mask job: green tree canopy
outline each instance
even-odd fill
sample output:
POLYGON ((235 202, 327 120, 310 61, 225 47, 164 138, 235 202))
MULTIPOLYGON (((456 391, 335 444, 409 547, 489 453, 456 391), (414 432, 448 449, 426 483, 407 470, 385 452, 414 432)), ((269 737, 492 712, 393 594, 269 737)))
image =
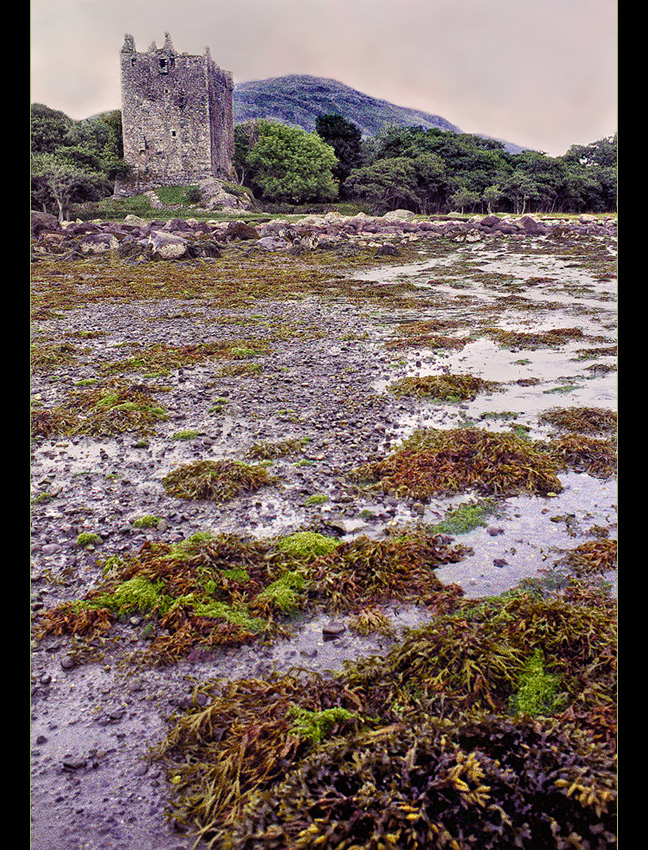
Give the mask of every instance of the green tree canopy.
POLYGON ((323 114, 316 119, 316 131, 323 140, 334 149, 338 161, 333 172, 335 178, 341 186, 351 170, 363 166, 363 154, 362 131, 357 125, 337 114, 323 114))
POLYGON ((338 162, 333 148, 324 142, 317 133, 308 133, 302 129, 262 120, 237 127, 235 147, 236 163, 243 175, 243 180, 261 199, 272 202, 298 203, 333 200, 337 196, 338 186, 332 173, 338 162))

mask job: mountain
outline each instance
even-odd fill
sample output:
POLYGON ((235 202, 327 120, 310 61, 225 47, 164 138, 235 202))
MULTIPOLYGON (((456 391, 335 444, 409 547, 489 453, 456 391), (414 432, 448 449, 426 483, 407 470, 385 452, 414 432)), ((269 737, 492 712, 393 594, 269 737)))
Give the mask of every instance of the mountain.
MULTIPOLYGON (((307 75, 289 75, 263 80, 236 84, 233 95, 234 123, 238 124, 253 119, 266 119, 300 127, 309 132, 314 131, 317 117, 322 114, 338 114, 356 124, 366 136, 373 136, 384 126, 392 123, 403 126, 420 126, 426 129, 435 128, 450 132, 463 133, 461 129, 442 117, 414 109, 398 106, 387 101, 377 99, 335 80, 307 75)), ((511 153, 521 152, 524 148, 512 143, 500 140, 511 153)))

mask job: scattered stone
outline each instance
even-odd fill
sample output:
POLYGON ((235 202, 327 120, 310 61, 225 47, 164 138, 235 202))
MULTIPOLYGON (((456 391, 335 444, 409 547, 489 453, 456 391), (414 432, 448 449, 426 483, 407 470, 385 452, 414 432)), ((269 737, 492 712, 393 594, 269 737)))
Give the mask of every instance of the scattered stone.
POLYGON ((343 634, 346 630, 346 626, 341 621, 331 621, 322 627, 322 633, 325 639, 330 638, 328 639, 336 638, 343 634))

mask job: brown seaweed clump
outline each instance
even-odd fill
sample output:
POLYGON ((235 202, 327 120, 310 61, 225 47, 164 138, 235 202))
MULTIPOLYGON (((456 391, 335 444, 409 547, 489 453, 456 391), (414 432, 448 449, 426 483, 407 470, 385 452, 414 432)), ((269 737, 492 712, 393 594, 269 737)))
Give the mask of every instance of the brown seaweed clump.
POLYGON ((174 818, 184 825, 196 827, 204 834, 210 834, 216 824, 219 828, 234 825, 254 795, 281 780, 289 769, 311 751, 314 743, 347 729, 359 727, 361 699, 339 684, 312 674, 309 680, 293 675, 273 676, 268 679, 221 680, 198 689, 194 699, 194 707, 185 717, 181 717, 169 735, 152 753, 153 758, 164 763, 173 791, 174 818), (199 706, 206 699, 210 700, 207 706, 199 706))
POLYGON ((550 446, 557 459, 577 471, 586 473, 596 478, 608 478, 616 475, 617 463, 616 439, 600 439, 579 434, 568 434, 551 441, 550 446))
POLYGON ((463 593, 459 587, 442 585, 433 572, 441 564, 460 560, 466 550, 449 545, 445 537, 416 530, 391 541, 374 541, 365 537, 346 543, 309 531, 270 540, 245 539, 236 535, 200 533, 178 544, 148 541, 133 555, 108 558, 104 565, 105 581, 82 597, 40 613, 36 637, 65 634, 91 641, 102 637, 137 614, 143 621, 142 634, 148 641, 144 658, 155 664, 171 664, 188 655, 209 655, 216 649, 271 639, 285 632, 284 625, 291 616, 309 606, 326 610, 360 610, 393 600, 412 600, 427 605, 433 610, 454 610, 463 593))
POLYGON ((544 445, 510 433, 497 433, 475 428, 457 429, 434 429, 424 428, 416 431, 392 454, 385 459, 365 464, 354 471, 353 476, 356 480, 372 482, 383 491, 425 500, 434 495, 450 495, 472 489, 482 495, 513 495, 526 492, 543 495, 563 490, 556 473, 565 465, 559 456, 553 456, 544 445))
POLYGON ((108 436, 130 432, 145 435, 153 433, 158 423, 168 418, 165 410, 156 400, 151 390, 144 384, 124 384, 117 381, 109 381, 105 385, 77 390, 70 394, 64 405, 50 410, 36 410, 32 412, 31 428, 33 436, 75 435, 108 436))
POLYGON ((447 401, 473 400, 478 393, 494 389, 497 386, 495 382, 487 381, 476 376, 468 375, 442 375, 416 376, 406 377, 392 384, 390 388, 393 393, 400 396, 413 396, 419 398, 429 398, 447 401))
POLYGON ((545 598, 532 588, 485 600, 465 601, 456 609, 409 633, 384 657, 365 658, 326 679, 310 674, 205 686, 188 715, 176 719, 173 730, 152 755, 164 764, 173 790, 172 813, 181 824, 194 829, 213 847, 241 850, 248 848, 324 848, 328 850, 388 850, 392 848, 490 848, 504 850, 515 846, 601 850, 613 846, 615 814, 615 695, 616 653, 614 605, 581 596, 577 603, 564 598, 545 598))
POLYGON ((249 465, 239 461, 221 459, 197 461, 177 468, 163 477, 162 482, 169 495, 188 500, 206 500, 218 502, 225 502, 243 494, 255 492, 261 488, 275 482, 275 478, 269 475, 266 469, 259 465, 249 465))
POLYGON ((559 430, 574 433, 584 434, 615 433, 617 426, 617 415, 614 411, 603 408, 577 407, 573 408, 556 408, 545 412, 539 417, 539 421, 551 425, 559 430))
POLYGON ((615 569, 617 565, 617 539, 604 539, 588 541, 569 551, 561 561, 578 575, 603 573, 615 569))
POLYGON ((441 565, 461 561, 468 551, 465 547, 449 545, 447 537, 421 529, 382 540, 372 540, 364 536, 342 542, 331 551, 311 563, 305 573, 314 598, 321 600, 327 608, 353 610, 394 600, 413 601, 428 605, 440 605, 442 598, 449 596, 455 599, 462 592, 457 588, 444 586, 433 572, 441 565))
POLYGON ((500 344, 508 348, 519 347, 529 349, 552 346, 566 343, 574 339, 581 339, 585 336, 581 328, 574 327, 569 328, 555 328, 546 331, 533 333, 527 332, 507 330, 500 328, 488 328, 486 332, 500 344))
POLYGON ((456 725, 435 721, 418 726, 399 725, 336 739, 310 757, 273 790, 261 796, 218 846, 233 850, 264 848, 299 850, 316 847, 328 850, 416 850, 427 847, 439 850, 467 850, 476 846, 485 850, 508 850, 513 847, 572 848, 579 850, 609 850, 615 842, 616 797, 614 763, 602 748, 590 752, 574 730, 564 730, 534 722, 489 717, 456 725))

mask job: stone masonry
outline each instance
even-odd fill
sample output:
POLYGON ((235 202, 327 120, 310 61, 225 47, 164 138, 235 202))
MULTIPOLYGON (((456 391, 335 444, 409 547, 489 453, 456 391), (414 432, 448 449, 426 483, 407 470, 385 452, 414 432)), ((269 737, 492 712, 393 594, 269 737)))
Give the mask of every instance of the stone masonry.
POLYGON ((232 95, 234 84, 231 72, 223 70, 212 59, 207 46, 203 55, 178 54, 166 32, 164 45, 159 49, 153 41, 147 52, 137 52, 133 37, 127 33, 121 52, 122 121, 123 125, 124 158, 131 167, 130 178, 117 180, 115 187, 115 197, 127 197, 164 186, 190 184, 208 178, 232 179, 234 143, 232 95))

